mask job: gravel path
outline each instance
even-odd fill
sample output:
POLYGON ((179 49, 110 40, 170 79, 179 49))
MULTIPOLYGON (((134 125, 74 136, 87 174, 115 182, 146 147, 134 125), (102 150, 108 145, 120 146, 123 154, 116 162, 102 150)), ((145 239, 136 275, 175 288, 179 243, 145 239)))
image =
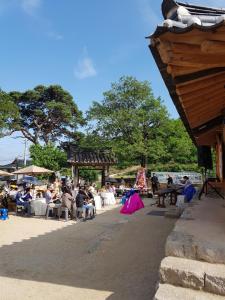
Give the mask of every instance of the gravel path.
POLYGON ((166 239, 173 227, 175 221, 161 216, 163 211, 150 206, 151 200, 145 200, 146 208, 130 216, 119 215, 119 208, 114 209, 97 216, 94 220, 83 223, 63 222, 33 218, 23 218, 11 216, 9 221, 0 222, 0 300, 28 299, 41 300, 68 300, 72 299, 79 300, 151 300, 155 292, 155 286, 158 279, 158 271, 160 262, 164 254, 164 247, 166 239))

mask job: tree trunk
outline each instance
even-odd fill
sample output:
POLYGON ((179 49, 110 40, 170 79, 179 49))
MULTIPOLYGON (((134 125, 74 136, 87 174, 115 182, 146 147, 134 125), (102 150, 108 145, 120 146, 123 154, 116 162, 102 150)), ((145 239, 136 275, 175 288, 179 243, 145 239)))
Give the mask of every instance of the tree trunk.
POLYGON ((146 155, 142 155, 141 160, 141 165, 142 167, 147 168, 147 164, 148 160, 146 155))

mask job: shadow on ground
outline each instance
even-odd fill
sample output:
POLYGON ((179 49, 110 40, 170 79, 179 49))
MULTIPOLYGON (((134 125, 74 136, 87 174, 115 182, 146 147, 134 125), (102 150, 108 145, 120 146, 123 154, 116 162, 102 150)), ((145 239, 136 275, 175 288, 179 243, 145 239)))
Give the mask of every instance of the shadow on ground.
MULTIPOLYGON (((153 298, 158 277, 159 263, 164 255, 164 247, 166 239, 173 227, 175 221, 161 216, 147 215, 152 209, 148 203, 146 208, 129 217, 120 215, 118 209, 97 216, 95 220, 68 226, 59 230, 6 246, 0 247, 0 277, 18 279, 22 280, 49 283, 65 286, 102 291, 109 291, 113 294, 106 299, 111 300, 148 300, 153 298)), ((74 296, 70 299, 87 299, 84 297, 78 298, 74 296)), ((18 299, 24 299, 21 294, 18 299)))

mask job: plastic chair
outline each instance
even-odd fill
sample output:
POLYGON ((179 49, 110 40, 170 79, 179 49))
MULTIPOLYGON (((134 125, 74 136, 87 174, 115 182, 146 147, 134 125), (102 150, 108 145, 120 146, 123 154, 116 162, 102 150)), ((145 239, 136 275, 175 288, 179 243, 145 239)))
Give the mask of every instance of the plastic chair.
POLYGON ((49 203, 47 207, 46 215, 46 219, 50 218, 49 217, 49 214, 51 211, 53 216, 54 214, 54 209, 57 209, 57 215, 59 215, 59 209, 61 205, 59 204, 49 203))
POLYGON ((54 209, 55 208, 48 205, 47 208, 46 215, 46 219, 50 218, 49 217, 49 213, 52 212, 53 215, 54 209))

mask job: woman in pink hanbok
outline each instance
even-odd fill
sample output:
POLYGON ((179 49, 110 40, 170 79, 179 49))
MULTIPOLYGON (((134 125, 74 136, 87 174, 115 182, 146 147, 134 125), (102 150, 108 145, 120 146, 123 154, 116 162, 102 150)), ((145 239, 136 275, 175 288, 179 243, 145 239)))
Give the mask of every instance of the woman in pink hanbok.
POLYGON ((127 198, 123 206, 120 211, 121 214, 132 214, 137 211, 143 208, 144 208, 144 204, 138 193, 134 190, 132 189, 127 193, 126 198, 127 198))

